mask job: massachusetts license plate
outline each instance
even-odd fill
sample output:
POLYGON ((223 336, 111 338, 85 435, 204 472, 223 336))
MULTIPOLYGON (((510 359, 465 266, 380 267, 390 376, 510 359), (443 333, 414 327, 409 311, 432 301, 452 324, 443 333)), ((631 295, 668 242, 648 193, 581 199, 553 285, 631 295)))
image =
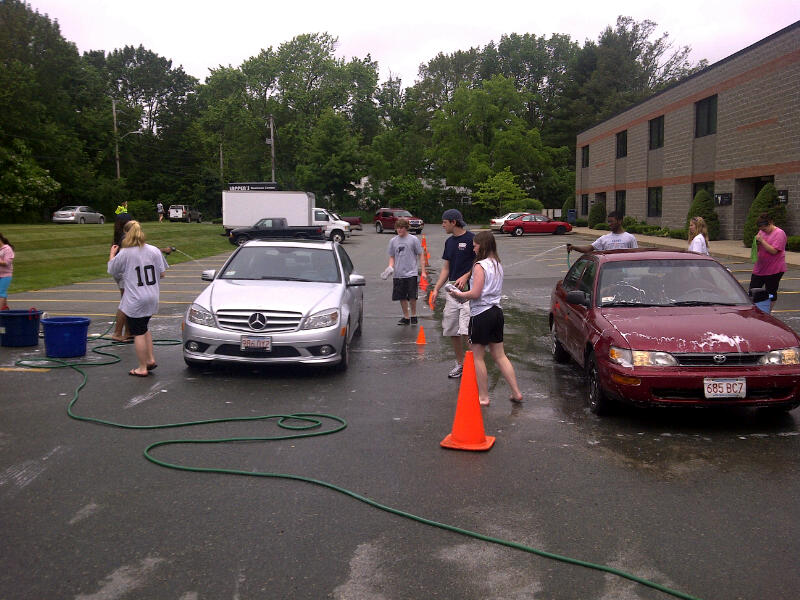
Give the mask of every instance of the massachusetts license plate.
POLYGON ((742 398, 746 397, 746 378, 704 378, 704 394, 706 398, 716 398, 737 397, 742 398))
POLYGON ((257 336, 248 336, 242 335, 240 342, 240 349, 243 351, 254 351, 271 352, 271 337, 257 336))

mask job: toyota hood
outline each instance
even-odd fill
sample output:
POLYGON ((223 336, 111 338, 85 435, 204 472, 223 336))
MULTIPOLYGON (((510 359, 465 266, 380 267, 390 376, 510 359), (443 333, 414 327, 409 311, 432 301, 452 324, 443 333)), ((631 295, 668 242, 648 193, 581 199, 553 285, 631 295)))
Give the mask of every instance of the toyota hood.
POLYGON ((601 310, 603 317, 625 340, 631 349, 680 353, 697 353, 766 352, 772 350, 800 346, 800 339, 788 326, 753 306, 741 307, 677 307, 617 308, 601 310))

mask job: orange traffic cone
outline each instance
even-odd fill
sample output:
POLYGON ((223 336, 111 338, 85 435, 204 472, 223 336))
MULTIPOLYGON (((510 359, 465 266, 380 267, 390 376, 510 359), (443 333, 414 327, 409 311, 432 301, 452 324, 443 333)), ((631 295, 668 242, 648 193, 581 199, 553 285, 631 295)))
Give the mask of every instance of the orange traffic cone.
POLYGON ((429 286, 429 285, 428 281, 426 277, 421 277, 419 281, 419 288, 423 291, 421 292, 426 292, 429 286))
POLYGON ((479 400, 473 355, 472 351, 466 351, 464 360, 457 405, 452 431, 441 441, 440 445, 446 448, 477 451, 488 450, 492 447, 495 441, 495 437, 485 435, 483 422, 479 400))
POLYGON ((424 328, 420 325, 419 331, 416 342, 417 345, 425 345, 426 343, 424 328))
POLYGON ((435 310, 435 306, 433 300, 433 296, 434 295, 430 294, 428 296, 428 304, 431 310, 433 311, 435 310))

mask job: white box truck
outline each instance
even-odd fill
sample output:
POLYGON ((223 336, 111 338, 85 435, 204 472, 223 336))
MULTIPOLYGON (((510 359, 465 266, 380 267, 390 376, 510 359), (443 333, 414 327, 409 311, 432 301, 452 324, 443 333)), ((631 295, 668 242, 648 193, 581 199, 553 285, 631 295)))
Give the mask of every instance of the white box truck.
POLYGON ((322 226, 325 231, 325 238, 342 243, 350 234, 350 224, 338 219, 326 209, 314 207, 316 197, 312 193, 300 191, 281 191, 272 189, 270 183, 232 183, 222 193, 222 218, 225 235, 235 228, 252 226, 261 219, 279 217, 285 218, 289 226, 322 226))

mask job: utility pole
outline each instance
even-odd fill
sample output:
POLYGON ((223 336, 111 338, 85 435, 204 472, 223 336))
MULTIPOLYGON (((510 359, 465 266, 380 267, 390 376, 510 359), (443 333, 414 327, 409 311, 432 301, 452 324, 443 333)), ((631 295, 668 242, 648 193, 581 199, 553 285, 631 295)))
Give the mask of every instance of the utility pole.
POLYGON ((268 119, 268 123, 270 130, 270 137, 265 142, 270 146, 271 150, 271 181, 274 182, 276 181, 275 172, 275 157, 274 134, 274 122, 273 115, 269 115, 268 119))
POLYGON ((224 181, 223 174, 223 145, 221 141, 219 144, 219 163, 220 177, 220 181, 222 182, 224 181))
POLYGON ((117 118, 116 100, 112 96, 113 135, 114 134, 115 157, 116 167, 116 176, 117 180, 120 180, 120 169, 119 146, 119 141, 127 136, 131 134, 142 134, 141 130, 134 131, 130 131, 121 136, 118 135, 117 118))
POLYGON ((118 181, 120 178, 120 172, 119 149, 119 142, 117 124, 116 99, 112 97, 113 130, 114 136, 115 147, 116 177, 118 181))

